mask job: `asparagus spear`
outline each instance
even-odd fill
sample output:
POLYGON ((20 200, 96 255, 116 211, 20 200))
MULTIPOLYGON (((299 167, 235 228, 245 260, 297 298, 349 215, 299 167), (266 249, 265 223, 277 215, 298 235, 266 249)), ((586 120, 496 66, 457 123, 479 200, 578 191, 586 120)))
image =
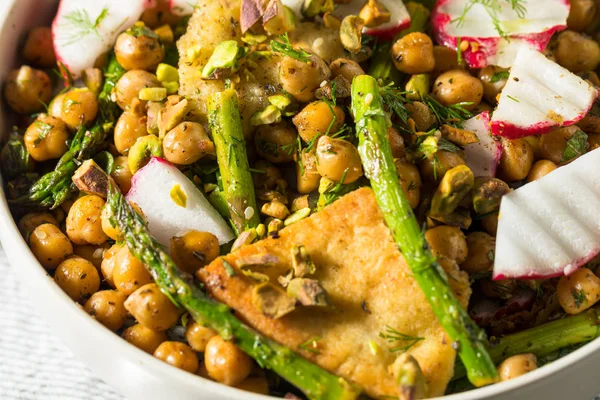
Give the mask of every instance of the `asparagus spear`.
POLYGON ((118 227, 124 235, 124 239, 133 255, 144 263, 163 292, 176 304, 186 308, 195 320, 201 321, 216 331, 224 338, 234 340, 237 345, 261 366, 272 370, 304 392, 309 399, 320 400, 355 400, 361 392, 358 388, 343 379, 333 375, 285 347, 265 337, 244 324, 232 314, 227 306, 209 298, 188 276, 182 273, 161 246, 149 233, 143 220, 126 201, 114 184, 110 184, 107 200, 107 207, 111 224, 118 227))
POLYGON ((260 223, 254 188, 246 152, 246 146, 244 138, 236 91, 232 89, 227 89, 222 92, 213 94, 208 100, 208 106, 209 120, 215 144, 223 188, 223 193, 227 202, 235 230, 238 235, 245 230, 256 227, 260 223))
POLYGON ((100 150, 106 138, 112 131, 118 115, 118 108, 115 102, 111 100, 111 93, 117 82, 125 71, 113 55, 110 60, 105 73, 105 81, 102 92, 98 96, 100 115, 91 129, 87 130, 85 126, 80 127, 72 140, 68 151, 61 157, 54 170, 44 175, 31 186, 28 194, 16 200, 16 204, 29 205, 37 205, 53 209, 61 205, 76 189, 71 178, 81 162, 90 158, 100 150))
MULTIPOLYGON (((532 353, 539 357, 545 357, 563 348, 588 342, 600 336, 600 320, 598 314, 600 308, 596 307, 583 313, 546 323, 533 328, 500 338, 496 343, 490 345, 489 354, 495 364, 499 364, 507 358, 514 355, 525 353, 532 353)), ((466 375, 464 364, 456 363, 453 381, 462 378, 466 375)))
MULTIPOLYGON (((385 81, 394 81, 399 82, 401 74, 394 66, 390 54, 393 42, 388 42, 380 45, 375 49, 375 53, 371 59, 371 63, 368 74, 376 78, 385 81)), ((406 5, 411 18, 410 26, 398 34, 395 39, 396 40, 413 32, 421 32, 425 30, 429 18, 430 12, 424 5, 414 2, 410 2, 406 5)))
POLYGON ((483 386, 497 381, 497 371, 486 350, 487 339, 485 333, 474 323, 460 304, 449 287, 444 273, 434 257, 428 249, 424 237, 410 206, 402 190, 394 164, 387 136, 389 121, 383 110, 383 104, 377 80, 369 75, 362 75, 354 78, 352 85, 352 111, 355 119, 359 142, 358 148, 366 175, 369 179, 385 219, 417 282, 425 294, 436 316, 451 339, 455 342, 458 353, 466 368, 469 379, 475 386, 483 386))

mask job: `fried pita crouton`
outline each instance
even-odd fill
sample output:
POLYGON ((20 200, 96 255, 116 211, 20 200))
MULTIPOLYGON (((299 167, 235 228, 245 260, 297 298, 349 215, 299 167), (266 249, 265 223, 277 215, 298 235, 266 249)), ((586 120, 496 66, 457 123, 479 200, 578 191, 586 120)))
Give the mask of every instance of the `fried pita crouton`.
MULTIPOLYGON (((350 193, 318 213, 280 231, 278 238, 269 238, 253 244, 244 246, 238 251, 218 259, 196 274, 211 295, 233 308, 237 315, 259 331, 294 350, 333 373, 361 385, 369 395, 374 397, 397 396, 399 391, 394 374, 399 370, 400 355, 407 352, 418 361, 426 380, 428 396, 442 395, 453 374, 455 355, 451 342, 438 322, 425 296, 416 282, 389 232, 371 189, 363 188, 350 193), (268 278, 271 284, 277 285, 279 277, 286 275, 293 268, 292 250, 299 245, 304 245, 317 270, 309 277, 318 281, 326 291, 330 307, 304 307, 298 304, 295 310, 277 319, 267 317, 252 304, 252 289, 260 282, 245 271, 249 268, 268 278), (253 262, 269 258, 269 263, 253 262)), ((443 264, 454 292, 466 308, 471 291, 467 274, 460 271, 455 263, 446 260, 443 264)))

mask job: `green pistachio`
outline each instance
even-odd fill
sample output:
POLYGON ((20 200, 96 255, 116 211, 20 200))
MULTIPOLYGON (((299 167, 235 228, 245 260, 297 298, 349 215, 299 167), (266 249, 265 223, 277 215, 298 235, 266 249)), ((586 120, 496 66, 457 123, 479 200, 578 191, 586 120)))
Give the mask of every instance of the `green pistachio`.
POLYGON ((304 0, 301 11, 304 16, 308 18, 312 18, 318 15, 334 11, 335 5, 334 0, 304 0))
POLYGON ((430 215, 434 217, 448 215, 455 211, 461 201, 471 190, 474 184, 474 174, 466 165, 459 165, 449 170, 448 170, 442 179, 432 199, 430 215))
POLYGON ((432 225, 432 227, 439 225, 440 224, 429 224, 429 222, 435 221, 446 225, 458 227, 462 229, 469 229, 472 223, 472 219, 468 210, 462 208, 458 208, 457 210, 449 214, 442 216, 428 216, 428 226, 432 225))
POLYGON ((162 141, 154 135, 148 135, 138 138, 137 140, 131 147, 128 156, 128 163, 131 173, 134 174, 141 168, 148 163, 153 156, 158 157, 163 157, 162 141))
POLYGON ((312 306, 325 307, 329 305, 328 297, 326 292, 317 280, 302 278, 294 278, 289 283, 287 287, 287 292, 288 296, 297 299, 299 303, 305 306, 312 306))
POLYGON ((156 87, 152 88, 144 88, 140 90, 139 95, 139 100, 150 101, 161 101, 167 98, 167 89, 163 87, 162 88, 156 87))
POLYGON ((477 178, 475 181, 472 193, 473 207, 476 213, 480 215, 494 212, 498 210, 500 206, 501 198, 510 192, 510 187, 502 180, 494 178, 477 178))
POLYGON ((177 102, 171 103, 168 101, 160 110, 158 114, 158 121, 159 137, 163 138, 166 134, 169 131, 182 122, 187 114, 191 110, 191 105, 187 99, 184 98, 177 102))
POLYGON ((282 93, 274 95, 268 97, 270 104, 278 108, 281 112, 283 116, 288 117, 292 116, 296 114, 298 110, 298 104, 290 94, 286 93, 282 93))
POLYGON ((272 105, 267 106, 264 110, 258 111, 252 115, 251 120, 251 125, 255 126, 264 125, 268 125, 280 122, 282 118, 282 114, 280 109, 274 105, 270 104, 272 105))
POLYGON ((304 245, 296 245, 292 247, 291 253, 293 269, 294 271, 294 276, 301 278, 315 273, 316 267, 304 245))
POLYGON ((429 74, 416 74, 418 75, 413 75, 407 83, 405 87, 407 94, 407 98, 411 100, 420 100, 421 98, 429 93, 431 85, 431 78, 429 74))
POLYGON ((342 21, 340 29, 340 39, 343 47, 351 53, 358 54, 362 48, 362 30, 364 26, 364 21, 360 17, 352 15, 347 15, 342 21))
POLYGON ((239 46, 235 40, 222 41, 215 49, 202 71, 202 78, 209 80, 220 79, 228 77, 237 71, 239 67, 239 61, 245 54, 245 48, 239 46))
POLYGON ((292 9, 282 4, 281 0, 275 0, 270 2, 263 16, 263 26, 266 32, 270 35, 281 35, 295 29, 296 19, 295 15, 292 9))
POLYGON ((157 79, 161 82, 179 82, 179 74, 178 69, 170 65, 164 63, 160 63, 157 68, 156 73, 157 79))
POLYGON ((290 297, 282 290, 272 284, 267 282, 264 282, 254 287, 252 293, 252 302, 254 307, 261 313, 270 318, 277 319, 282 317, 294 310, 296 301, 290 297))
POLYGON ((394 364, 394 375, 396 375, 399 388, 399 400, 414 400, 426 398, 427 392, 427 384, 423 373, 416 359, 412 355, 405 353, 398 358, 394 364))

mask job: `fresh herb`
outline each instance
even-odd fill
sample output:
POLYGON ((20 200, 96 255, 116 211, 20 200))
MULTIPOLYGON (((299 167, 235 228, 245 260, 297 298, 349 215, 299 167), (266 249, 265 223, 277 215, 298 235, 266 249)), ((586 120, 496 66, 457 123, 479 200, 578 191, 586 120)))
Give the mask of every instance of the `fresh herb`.
POLYGON ((467 17, 472 8, 477 4, 479 4, 483 6, 490 17, 495 28, 499 35, 506 38, 508 36, 501 26, 501 22, 498 14, 502 11, 501 1, 509 3, 512 10, 516 13, 518 17, 522 19, 525 17, 527 9, 524 4, 525 4, 527 0, 469 0, 463 10, 463 14, 450 22, 455 23, 460 27, 467 21, 467 17))
POLYGON ((12 132, 10 135, 8 140, 0 152, 0 169, 4 178, 8 181, 23 175, 26 174, 30 166, 30 156, 24 143, 23 137, 16 132, 12 132))
POLYGON ((34 145, 36 146, 40 144, 47 136, 51 131, 53 129, 53 125, 44 122, 40 120, 39 120, 35 122, 35 124, 38 129, 38 136, 34 141, 34 145))
POLYGON ((428 106, 435 116, 440 126, 445 124, 456 127, 465 120, 471 118, 472 114, 463 107, 473 104, 468 102, 464 102, 448 106, 443 105, 430 95, 426 95, 422 97, 421 101, 428 106))
POLYGON ((566 147, 562 154, 560 162, 562 163, 570 161, 584 154, 587 150, 588 144, 587 140, 588 138, 587 134, 580 130, 577 130, 573 136, 567 140, 566 147))
POLYGON ((576 307, 579 308, 584 302, 587 303, 587 299, 585 291, 582 289, 578 289, 580 290, 573 289, 571 293, 575 302, 576 307))
POLYGON ((462 39, 463 38, 459 37, 457 39, 457 60, 458 66, 461 66, 463 64, 462 45, 462 39))
POLYGON ((271 40, 270 46, 273 51, 281 54, 295 59, 299 61, 308 63, 311 59, 311 54, 301 48, 298 50, 294 49, 290 41, 287 32, 279 37, 280 40, 271 40))
POLYGON ((229 277, 235 276, 235 271, 231 264, 224 259, 222 260, 224 268, 226 272, 229 277))
POLYGON ((86 9, 77 9, 68 14, 64 18, 71 27, 72 28, 64 30, 70 32, 65 45, 69 45, 75 43, 83 37, 91 33, 96 35, 100 38, 103 38, 98 31, 99 26, 108 15, 109 11, 106 6, 94 20, 92 20, 86 9))
POLYGON ((490 79, 490 83, 495 83, 503 80, 507 80, 509 77, 509 71, 500 71, 495 73, 494 73, 490 79))
POLYGON ((440 138, 438 141, 437 146, 437 150, 440 151, 445 151, 455 153, 461 151, 461 148, 453 143, 444 138, 440 138))
POLYGON ((323 339, 322 338, 318 336, 317 337, 311 338, 306 341, 298 346, 299 348, 312 353, 316 354, 320 354, 320 350, 318 348, 318 342, 323 339))
POLYGON ((411 336, 407 335, 396 330, 388 325, 386 325, 385 331, 379 333, 379 337, 386 340, 390 344, 396 344, 400 342, 408 343, 407 344, 396 347, 390 349, 390 352, 403 352, 409 350, 413 346, 420 341, 424 339, 423 337, 419 337, 411 336))
POLYGON ((521 101, 516 98, 510 95, 507 95, 508 98, 516 102, 518 102, 521 103, 519 102, 521 101))
POLYGON ((407 111, 406 104, 409 103, 408 99, 406 97, 406 92, 401 90, 394 86, 393 82, 389 84, 380 88, 382 99, 384 103, 388 108, 392 112, 405 124, 407 124, 409 116, 407 111))

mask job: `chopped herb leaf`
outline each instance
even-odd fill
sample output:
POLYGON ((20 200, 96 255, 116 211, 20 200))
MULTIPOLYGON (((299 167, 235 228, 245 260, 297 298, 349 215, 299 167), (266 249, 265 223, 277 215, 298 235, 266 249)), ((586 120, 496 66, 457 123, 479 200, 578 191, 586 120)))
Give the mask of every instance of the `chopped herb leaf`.
POLYGON ((455 127, 467 119, 472 117, 472 114, 463 107, 473 104, 467 102, 455 104, 456 105, 445 106, 440 103, 430 95, 422 96, 422 102, 428 106, 434 114, 440 126, 446 124, 455 127))
POLYGON ((295 59, 299 61, 308 63, 311 59, 311 54, 301 48, 298 50, 294 49, 290 41, 287 33, 279 37, 280 40, 271 40, 270 46, 273 51, 281 54, 295 59))
POLYGON ((499 35, 504 37, 508 36, 501 26, 501 22, 499 17, 499 13, 502 12, 502 7, 500 3, 503 1, 508 2, 519 18, 524 18, 526 14, 525 4, 527 0, 469 0, 463 10, 463 14, 450 22, 455 23, 460 27, 467 21, 467 16, 474 5, 479 4, 483 6, 490 17, 495 28, 499 35))
POLYGON ((96 35, 101 38, 98 28, 104 19, 108 16, 109 11, 106 7, 101 10, 99 15, 93 20, 92 20, 86 9, 78 9, 73 11, 65 16, 66 24, 70 25, 71 29, 65 29, 64 32, 69 32, 69 36, 64 38, 68 41, 64 45, 69 45, 75 43, 83 37, 91 33, 96 35))
POLYGON ((409 350, 413 346, 420 341, 424 339, 423 337, 416 337, 407 335, 402 333, 387 325, 385 331, 379 333, 379 337, 386 340, 390 344, 395 344, 399 342, 403 342, 408 344, 396 347, 390 349, 390 352, 403 352, 409 350))
POLYGON ((500 71, 495 73, 494 73, 490 79, 490 83, 494 83, 498 82, 502 80, 507 80, 509 76, 509 72, 507 71, 500 71))
POLYGON ((572 291, 572 295, 574 299, 575 303, 575 304, 579 309, 584 302, 587 303, 587 299, 585 291, 582 289, 578 289, 580 290, 573 289, 572 291))
POLYGON ((587 140, 588 138, 587 134, 580 130, 577 130, 573 136, 567 141, 565 150, 564 150, 560 161, 561 163, 570 161, 584 154, 587 150, 588 144, 587 140))
POLYGON ((507 95, 508 98, 516 102, 520 102, 521 101, 516 98, 510 95, 507 95))
POLYGON ((231 264, 224 259, 222 260, 224 268, 228 276, 231 277, 235 275, 235 271, 231 264))
POLYGON ((318 342, 323 338, 316 336, 318 337, 311 338, 306 341, 298 346, 299 348, 312 353, 316 354, 320 354, 320 350, 318 348, 318 342))

